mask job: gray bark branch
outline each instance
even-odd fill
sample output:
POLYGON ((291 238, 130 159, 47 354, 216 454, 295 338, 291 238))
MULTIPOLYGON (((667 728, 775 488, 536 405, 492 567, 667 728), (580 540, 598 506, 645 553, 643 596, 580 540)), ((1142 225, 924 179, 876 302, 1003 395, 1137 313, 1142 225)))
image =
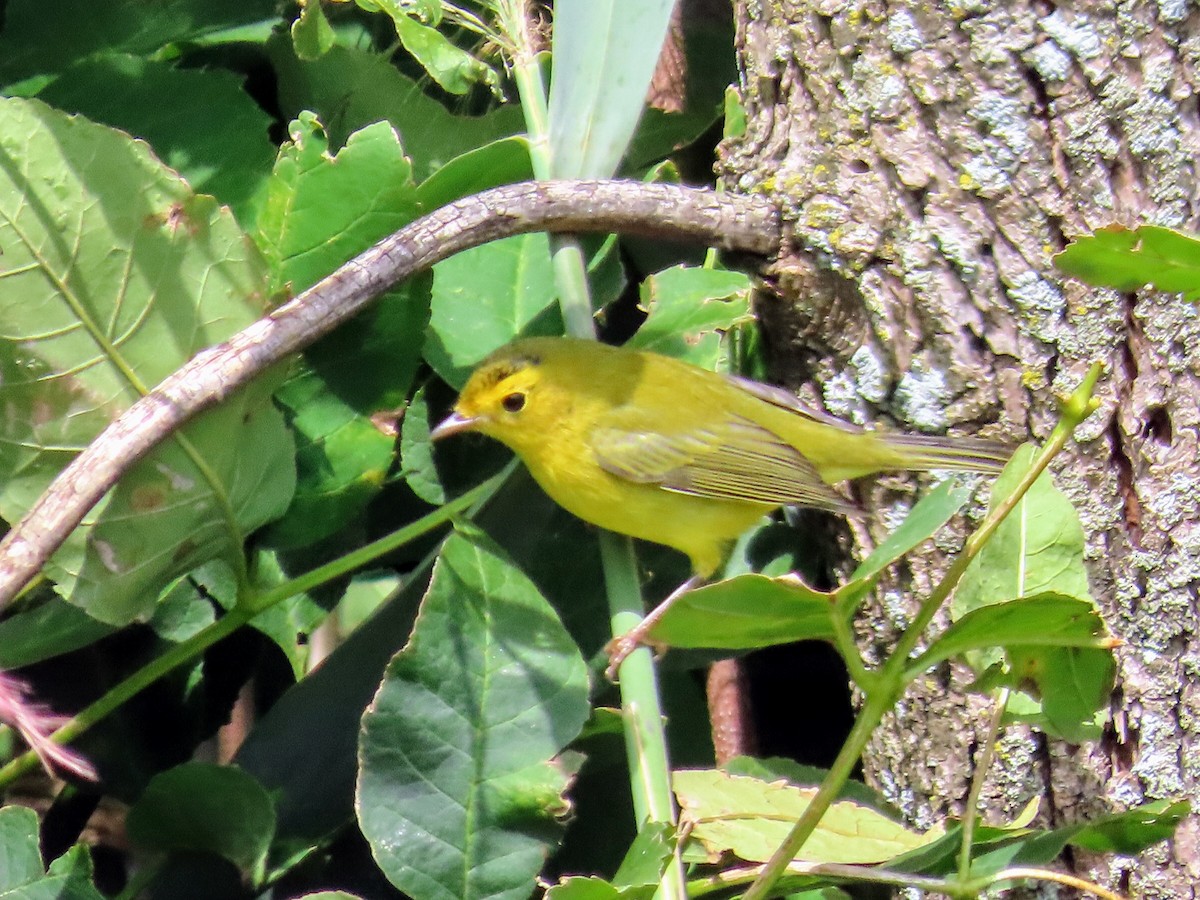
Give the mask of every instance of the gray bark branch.
POLYGON ((677 185, 612 182, 549 182, 509 185, 460 200, 417 220, 372 247, 300 295, 222 343, 199 354, 123 413, 66 467, 0 544, 0 609, 4 608, 45 564, 85 515, 135 462, 193 417, 218 403, 266 369, 298 351, 341 324, 395 284, 462 250, 504 237, 535 231, 576 233, 620 231, 668 240, 694 242, 759 256, 773 256, 779 245, 780 226, 776 206, 765 197, 722 194, 677 185))

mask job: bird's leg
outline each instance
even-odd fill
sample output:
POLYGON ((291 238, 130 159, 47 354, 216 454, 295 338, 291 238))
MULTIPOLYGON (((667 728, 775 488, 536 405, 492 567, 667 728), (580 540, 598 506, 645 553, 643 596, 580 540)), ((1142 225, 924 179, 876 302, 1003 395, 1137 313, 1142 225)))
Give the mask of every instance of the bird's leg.
POLYGON ((615 684, 620 665, 632 652, 641 646, 654 644, 647 637, 648 632, 660 621, 674 603, 678 601, 683 595, 704 583, 706 579, 700 575, 693 575, 676 589, 628 632, 611 640, 606 647, 609 657, 609 664, 605 671, 606 677, 615 684))

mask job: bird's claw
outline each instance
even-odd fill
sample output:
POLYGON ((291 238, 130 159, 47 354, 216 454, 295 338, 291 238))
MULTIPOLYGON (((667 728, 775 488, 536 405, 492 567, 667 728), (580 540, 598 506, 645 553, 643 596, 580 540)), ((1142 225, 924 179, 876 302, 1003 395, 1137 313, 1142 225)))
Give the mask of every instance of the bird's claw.
POLYGON ((628 632, 612 639, 604 648, 610 660, 605 670, 605 676, 611 683, 617 683, 619 668, 628 656, 641 647, 648 647, 654 652, 656 660, 661 658, 668 649, 668 645, 650 639, 647 634, 648 629, 640 625, 628 632))

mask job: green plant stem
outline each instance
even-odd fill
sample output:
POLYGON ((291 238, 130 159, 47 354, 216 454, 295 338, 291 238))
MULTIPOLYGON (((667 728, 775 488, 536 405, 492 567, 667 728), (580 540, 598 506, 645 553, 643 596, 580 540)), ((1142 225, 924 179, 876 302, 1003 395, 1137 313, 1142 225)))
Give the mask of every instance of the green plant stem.
MULTIPOLYGON (((215 622, 171 648, 133 673, 71 719, 52 734, 51 739, 61 744, 70 743, 148 686, 175 669, 199 657, 204 651, 273 605, 339 577, 441 526, 486 498, 497 489, 512 470, 511 465, 497 475, 396 532, 329 563, 277 586, 259 596, 248 594, 240 598, 236 606, 215 622)), ((39 764, 39 757, 29 750, 0 768, 0 790, 39 764)))
POLYGON ((525 121, 532 169, 536 180, 546 180, 552 177, 547 93, 533 38, 530 34, 526 0, 501 0, 497 8, 497 19, 500 30, 507 36, 511 58, 511 73, 518 92, 525 121))
POLYGON ((596 337, 589 289, 587 283, 585 255, 579 239, 572 235, 550 235, 550 242, 554 272, 560 296, 559 301, 567 333, 573 336, 592 339, 596 337))
MULTIPOLYGON (((639 647, 624 660, 619 670, 625 742, 634 809, 639 831, 650 823, 677 824, 677 812, 671 790, 670 770, 657 679, 650 647, 639 647)), ((600 536, 601 556, 608 596, 612 635, 622 635, 638 625, 644 613, 634 546, 629 538, 604 531, 600 536)), ((682 865, 676 854, 665 875, 662 894, 670 898, 686 898, 682 865)))
MULTIPOLYGON (((675 809, 670 791, 665 740, 659 721, 649 721, 647 714, 654 714, 657 700, 657 680, 650 647, 639 647, 624 660, 620 669, 622 695, 626 710, 625 738, 631 771, 631 782, 635 816, 639 823, 650 821, 675 823, 675 809)), ((637 577, 636 558, 631 539, 604 531, 600 537, 601 559, 609 592, 611 629, 614 635, 622 634, 636 626, 642 619, 642 598, 637 577)))
POLYGON ((1003 881, 1018 881, 1033 880, 1048 881, 1093 894, 1105 900, 1126 900, 1125 896, 1109 890, 1090 881, 1065 873, 1033 867, 1014 867, 1009 869, 1002 870, 989 878, 987 886, 995 885, 1003 881))
POLYGON ((867 696, 873 691, 877 680, 877 675, 866 667, 854 638, 850 622, 840 610, 834 609, 831 616, 835 646, 846 666, 849 677, 867 696))
MULTIPOLYGON (((1123 896, 1079 877, 1051 870, 1034 867, 1016 867, 1004 870, 994 875, 977 878, 964 885, 939 878, 892 871, 874 866, 826 863, 794 863, 788 866, 787 875, 799 877, 824 877, 841 879, 846 882, 884 884, 921 890, 931 893, 972 900, 1003 881, 1047 881, 1075 888, 1093 894, 1106 900, 1127 900, 1123 896)), ((757 872, 756 868, 745 867, 738 869, 725 869, 703 878, 691 880, 688 885, 689 897, 696 898, 719 892, 726 894, 733 888, 751 881, 757 872)))
MULTIPOLYGON (((643 647, 627 657, 620 671, 622 709, 632 793, 639 832, 648 822, 676 823, 661 704, 651 652, 643 647)), ((548 125, 548 102, 541 70, 529 34, 524 0, 501 0, 499 21, 513 43, 513 75, 524 110, 534 177, 543 181, 556 175, 548 125)), ((602 532, 600 543, 613 636, 623 634, 635 626, 644 614, 636 559, 630 539, 602 532)), ((595 339, 595 333, 585 257, 576 237, 551 235, 552 261, 564 324, 569 335, 595 339)), ((660 894, 673 900, 686 898, 682 866, 677 853, 660 888, 660 894)))
POLYGON ((892 653, 880 670, 875 689, 867 698, 846 741, 813 799, 746 893, 742 900, 764 900, 810 836, 852 772, 872 733, 912 680, 924 670, 909 667, 910 657, 939 609, 948 599, 972 561, 1037 479, 1064 447, 1076 428, 1096 407, 1092 395, 1102 370, 1100 364, 1093 364, 1079 387, 1063 404, 1059 422, 1029 470, 1009 496, 992 510, 965 543, 963 550, 949 567, 945 575, 921 605, 912 623, 900 636, 892 653))
POLYGON ((958 879, 961 884, 969 880, 971 872, 971 852, 976 824, 978 818, 977 809, 985 780, 992 763, 1010 693, 1009 688, 1002 688, 995 699, 983 745, 979 751, 963 815, 962 834, 958 865, 958 879))
MULTIPOLYGON (((169 672, 199 656, 210 646, 230 634, 253 617, 253 613, 247 608, 235 608, 204 629, 176 645, 129 676, 75 716, 51 735, 51 739, 60 744, 69 743, 84 733, 132 697, 169 672)), ((26 752, 0 768, 0 789, 6 788, 16 779, 37 766, 38 759, 35 753, 26 752)))
POLYGON ((312 570, 276 586, 256 596, 247 597, 246 603, 254 615, 286 599, 311 590, 358 569, 422 536, 470 510, 490 497, 514 471, 518 464, 514 459, 499 473, 404 527, 312 570))

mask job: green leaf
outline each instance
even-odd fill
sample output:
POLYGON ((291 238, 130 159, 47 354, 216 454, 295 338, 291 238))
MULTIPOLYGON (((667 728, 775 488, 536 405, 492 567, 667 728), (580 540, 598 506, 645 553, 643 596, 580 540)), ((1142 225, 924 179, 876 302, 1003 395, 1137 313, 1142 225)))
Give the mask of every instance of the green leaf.
MULTIPOLYGON (((681 821, 691 826, 690 837, 700 842, 712 858, 729 851, 745 861, 764 862, 774 853, 816 793, 816 788, 800 788, 781 781, 770 783, 744 776, 735 776, 716 770, 684 770, 673 773, 673 786, 680 805, 681 821)), ((859 864, 881 863, 938 839, 940 831, 916 832, 868 807, 843 799, 832 804, 796 859, 802 861, 859 864)))
POLYGON ((409 646, 395 657, 363 722, 357 802, 359 822, 383 871, 402 892, 426 898, 527 897, 569 807, 562 795, 571 773, 557 755, 579 732, 588 714, 586 670, 576 648, 532 583, 486 547, 456 535, 445 543, 409 646))
MULTIPOLYGON (((749 776, 765 782, 775 782, 782 779, 793 785, 802 787, 819 786, 829 773, 826 769, 800 764, 791 759, 776 757, 759 758, 740 756, 723 763, 719 768, 732 775, 749 776)), ((847 780, 839 791, 838 798, 853 801, 862 806, 868 806, 893 819, 901 820, 902 814, 888 803, 877 793, 859 781, 847 780)))
MULTIPOLYGON (((1071 845, 1092 853, 1116 853, 1133 856, 1172 836, 1177 826, 1191 811, 1188 803, 1162 800, 1096 819, 1049 830, 1033 830, 1026 827, 1027 821, 1005 826, 977 826, 973 845, 972 872, 976 875, 992 874, 1011 866, 1040 866, 1056 861, 1066 846, 1071 845)), ((894 862, 891 866, 899 871, 938 876, 956 871, 962 837, 960 826, 954 825, 941 839, 894 862)))
MULTIPOLYGON (((428 277, 414 279, 385 295, 362 314, 307 349, 305 359, 313 371, 297 373, 278 393, 298 437, 297 461, 299 481, 293 505, 266 537, 278 547, 310 545, 336 532, 361 513, 381 487, 392 460, 394 438, 375 427, 370 415, 403 405, 419 362, 428 309, 428 277)), ((291 142, 282 149, 268 188, 258 232, 259 242, 275 270, 276 285, 300 291, 335 270, 343 262, 414 219, 419 208, 410 168, 393 128, 385 122, 356 131, 339 153, 330 156, 324 131, 314 117, 306 112, 291 127, 291 142)))
POLYGON ((18 806, 6 806, 0 809, 0 891, 6 892, 43 876, 45 871, 39 848, 39 827, 37 814, 31 809, 18 806))
POLYGON ((685 266, 675 266, 648 277, 642 286, 640 306, 647 314, 647 319, 629 342, 630 346, 678 357, 708 369, 716 368, 721 349, 721 333, 753 320, 749 307, 750 279, 745 273, 685 266))
POLYGON ((569 876, 549 888, 545 894, 546 900, 619 900, 622 896, 621 891, 610 883, 596 876, 569 876))
POLYGON ((674 851, 676 835, 674 828, 669 822, 645 822, 612 879, 614 886, 622 888, 629 887, 645 887, 656 888, 661 880, 674 851))
POLYGON ((530 159, 528 139, 523 134, 490 142, 453 158, 430 175, 417 189, 417 198, 423 211, 430 212, 456 200, 497 186, 531 180, 533 176, 530 159))
POLYGON ((611 0, 593 0, 587 3, 567 3, 557 9, 554 22, 549 117, 551 176, 557 178, 606 178, 614 175, 636 127, 668 27, 673 0, 650 0, 632 5, 611 0))
MULTIPOLYGON (((1069 501, 1057 490, 1047 472, 1042 474, 976 557, 957 588, 951 609, 953 619, 964 621, 971 612, 1016 599, 1057 594, 1057 599, 1040 601, 1038 619, 1023 626, 1027 639, 1021 639, 1022 619, 998 611, 974 620, 967 630, 953 636, 978 635, 980 627, 1003 626, 1005 665, 999 665, 999 651, 987 649, 965 650, 965 657, 977 673, 987 673, 976 686, 984 690, 1004 684, 1026 692, 1036 703, 1014 698, 1009 707, 1010 718, 1030 722, 1065 739, 1079 741, 1096 733, 1096 713, 1106 705, 1115 669, 1109 645, 1098 630, 1090 644, 1045 643, 1038 631, 1055 621, 1075 637, 1098 623, 1098 614, 1084 615, 1082 607, 1070 607, 1063 602, 1073 597, 1092 608, 1083 558, 1084 536, 1080 521, 1069 501)), ((1038 450, 1030 445, 1020 448, 993 486, 991 510, 1006 499, 1032 465, 1038 450)), ((945 658, 941 648, 936 650, 937 658, 945 658)))
POLYGON ((115 631, 116 626, 98 621, 77 607, 53 595, 30 609, 24 609, 0 621, 0 669, 14 669, 84 647, 115 631))
POLYGON ((244 91, 241 76, 217 69, 182 69, 168 63, 124 55, 115 55, 82 61, 67 69, 37 97, 62 110, 83 115, 147 141, 164 163, 179 172, 196 192, 211 194, 232 208, 242 224, 252 224, 252 201, 268 177, 276 151, 268 135, 271 119, 244 91))
MULTIPOLYGON (((291 142, 283 146, 270 181, 257 237, 274 271, 276 289, 286 286, 299 293, 341 266, 344 262, 415 219, 420 210, 410 167, 395 131, 384 122, 353 133, 341 151, 332 156, 322 125, 309 113, 290 125, 291 142)), ((367 310, 306 350, 306 359, 344 402, 364 414, 397 407, 405 403, 419 361, 422 336, 428 317, 428 280, 418 277, 385 294, 367 310)))
POLYGON ((181 850, 210 852, 229 860, 245 872, 257 873, 265 861, 275 830, 275 815, 269 795, 259 782, 239 768, 192 762, 177 766, 154 777, 129 812, 127 825, 131 839, 145 848, 163 851, 181 850))
POLYGON ((419 498, 430 504, 439 505, 446 502, 446 492, 437 471, 430 434, 431 430, 428 407, 425 397, 425 391, 423 387, 414 396, 401 423, 400 457, 405 479, 412 490, 419 498))
POLYGON ((835 593, 837 607, 842 610, 852 609, 873 586, 882 571, 932 536, 961 509, 971 495, 970 489, 957 485, 952 481, 944 481, 915 504, 903 522, 889 534, 857 568, 848 582, 839 587, 835 593))
POLYGON ((1051 735, 1076 744, 1099 739, 1106 719, 1115 676, 1116 663, 1111 650, 1069 647, 1044 648, 1024 645, 1008 648, 1009 666, 1003 682, 1024 691, 1040 702, 1029 710, 1019 703, 1010 703, 1008 720, 1029 722, 1051 735))
POLYGON ((419 211, 411 169, 395 130, 383 121, 352 133, 338 153, 331 153, 324 127, 313 113, 303 113, 289 125, 289 140, 279 151, 258 228, 257 241, 273 268, 275 290, 288 286, 296 293, 315 283, 350 258, 414 219, 419 211))
POLYGON ((755 574, 746 574, 692 590, 680 597, 661 620, 651 629, 650 638, 674 647, 737 650, 758 648, 802 640, 834 640, 832 595, 810 589, 793 576, 770 578, 755 574))
POLYGON ((320 0, 301 0, 301 15, 292 23, 291 35, 296 54, 301 60, 314 60, 320 58, 334 46, 336 35, 324 13, 320 0))
POLYGON ((280 107, 288 117, 297 117, 305 110, 314 111, 327 126, 331 147, 340 147, 352 133, 373 122, 388 121, 394 126, 412 163, 415 178, 421 182, 456 157, 497 139, 525 133, 523 115, 517 104, 506 105, 478 117, 455 115, 423 92, 419 84, 399 73, 386 56, 358 49, 336 46, 318 60, 303 62, 296 57, 288 37, 280 35, 269 41, 266 48, 276 69, 280 107))
POLYGON ((93 869, 89 848, 82 844, 76 844, 50 864, 47 871, 47 877, 23 891, 2 895, 6 897, 20 897, 29 899, 44 897, 59 900, 103 900, 103 895, 92 885, 93 869))
POLYGON ((5 4, 3 33, 0 37, 0 85, 39 73, 59 72, 77 60, 108 51, 150 55, 168 43, 196 41, 212 33, 277 17, 275 0, 163 0, 150 5, 138 2, 115 2, 95 3, 90 0, 11 0, 5 4))
POLYGON ((103 900, 102 896, 91 884, 92 868, 88 849, 81 845, 74 846, 50 865, 48 872, 44 869, 39 848, 38 817, 33 810, 18 806, 7 806, 0 810, 0 897, 4 900, 103 900))
POLYGON ((399 38, 404 47, 442 88, 453 94, 466 94, 477 84, 487 85, 496 96, 502 96, 499 86, 499 77, 494 70, 469 53, 456 46, 434 28, 421 24, 389 3, 381 3, 391 15, 399 38))
MULTIPOLYGON (((1090 597, 1083 558, 1084 534, 1071 502, 1057 490, 1048 472, 1041 476, 972 562, 957 588, 952 606, 953 618, 960 618, 970 611, 991 604, 1047 592, 1084 599, 1090 597)), ((1031 444, 1019 449, 993 485, 990 509, 994 509, 1009 496, 1032 464, 1037 451, 1031 444)))
POLYGON ((1171 839, 1178 825, 1192 812, 1192 805, 1186 801, 1159 800, 1089 822, 1061 829, 1070 833, 1069 844, 1092 853, 1118 854, 1128 856, 1136 855, 1155 843, 1171 839))
POLYGON ((598 877, 567 876, 547 890, 545 896, 549 900, 649 900, 655 895, 659 884, 628 886, 617 886, 598 877))
POLYGON ((461 388, 475 365, 489 353, 528 331, 530 326, 557 298, 547 235, 537 233, 507 238, 459 253, 435 266, 429 333, 425 349, 425 357, 442 378, 453 386, 461 388))
POLYGON ((941 661, 957 655, 986 648, 1001 647, 1009 648, 1062 647, 1110 649, 1113 642, 1094 604, 1089 601, 1049 592, 980 608, 968 613, 948 629, 913 663, 909 673, 919 674, 941 661))
MULTIPOLYGON (((0 101, 0 227, 1 326, 8 339, 0 345, 1 397, 12 413, 0 427, 0 516, 14 522, 59 470, 112 419, 180 364, 258 318, 267 287, 263 263, 229 214, 208 197, 198 196, 126 135, 50 109, 38 101, 0 101)), ((270 399, 273 381, 263 377, 196 420, 176 436, 133 467, 98 514, 94 512, 47 568, 63 594, 97 618, 115 625, 150 616, 163 584, 210 559, 240 554, 245 534, 280 514, 294 487, 291 441, 270 399)))
POLYGON ((267 528, 262 536, 267 543, 276 548, 294 548, 312 545, 336 533, 356 518, 381 489, 394 456, 394 438, 378 429, 370 419, 346 405, 311 371, 299 372, 277 392, 277 397, 296 436, 297 489, 286 514, 267 528))
POLYGON ((1053 259, 1059 269, 1094 286, 1110 287, 1122 291, 1135 291, 1149 285, 1160 291, 1182 293, 1190 302, 1200 300, 1200 238, 1160 226, 1144 225, 1132 230, 1119 225, 1111 225, 1099 229, 1091 235, 1079 238, 1053 259))

